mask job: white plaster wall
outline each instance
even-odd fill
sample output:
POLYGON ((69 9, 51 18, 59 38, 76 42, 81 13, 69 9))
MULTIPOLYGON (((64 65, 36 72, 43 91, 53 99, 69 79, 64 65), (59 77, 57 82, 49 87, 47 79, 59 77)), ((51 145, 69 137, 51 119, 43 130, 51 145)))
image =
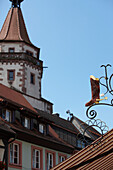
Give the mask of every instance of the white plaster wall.
POLYGON ((20 43, 2 43, 2 45, 1 52, 5 52, 8 53, 9 52, 9 48, 15 48, 15 52, 22 52, 22 48, 20 43))
POLYGON ((0 48, 1 46, 0 51, 0 52, 4 52, 8 53, 9 52, 9 48, 15 48, 15 52, 22 52, 26 53, 26 50, 31 51, 33 53, 33 57, 37 58, 37 50, 36 50, 32 47, 31 47, 28 45, 26 45, 22 43, 1 43, 0 48))
POLYGON ((3 79, 3 81, 0 80, 0 84, 1 83, 9 87, 11 86, 8 82, 7 78, 8 76, 7 70, 11 70, 11 69, 15 70, 15 79, 12 84, 12 86, 18 89, 19 90, 23 89, 21 88, 23 87, 19 87, 20 84, 22 84, 22 82, 20 82, 21 77, 19 77, 17 76, 17 72, 21 72, 21 74, 23 74, 22 71, 20 71, 18 70, 23 68, 22 65, 21 67, 19 63, 14 64, 13 62, 12 65, 10 63, 6 64, 7 63, 2 64, 0 61, 0 68, 3 68, 3 70, 0 70, 0 79, 3 79))
POLYGON ((50 113, 50 110, 47 109, 51 106, 49 104, 43 101, 32 98, 25 95, 24 96, 26 99, 32 106, 33 107, 46 112, 49 113, 50 113))
POLYGON ((25 81, 25 88, 27 89, 26 93, 39 99, 40 98, 40 94, 39 89, 40 89, 39 82, 41 80, 38 79, 39 73, 38 69, 32 68, 32 67, 28 65, 29 66, 25 66, 25 76, 26 80, 25 81), (35 74, 35 84, 32 84, 30 83, 30 79, 31 73, 35 74))
POLYGON ((33 53, 33 57, 37 58, 37 51, 32 48, 32 47, 25 45, 23 46, 24 50, 23 52, 26 52, 26 50, 31 51, 33 53))

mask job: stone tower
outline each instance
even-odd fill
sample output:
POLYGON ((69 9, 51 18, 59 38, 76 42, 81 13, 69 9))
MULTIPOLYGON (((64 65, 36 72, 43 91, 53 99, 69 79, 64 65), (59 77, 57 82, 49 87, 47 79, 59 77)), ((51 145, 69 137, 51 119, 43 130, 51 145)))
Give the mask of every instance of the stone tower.
POLYGON ((12 2, 12 6, 8 13, 0 33, 0 83, 5 85, 18 91, 24 95, 24 96, 29 102, 32 106, 40 110, 47 111, 45 112, 52 113, 52 103, 46 100, 41 97, 41 82, 43 71, 43 62, 39 59, 40 49, 31 43, 31 42, 28 35, 21 10, 20 5, 23 0, 9 0, 12 2))

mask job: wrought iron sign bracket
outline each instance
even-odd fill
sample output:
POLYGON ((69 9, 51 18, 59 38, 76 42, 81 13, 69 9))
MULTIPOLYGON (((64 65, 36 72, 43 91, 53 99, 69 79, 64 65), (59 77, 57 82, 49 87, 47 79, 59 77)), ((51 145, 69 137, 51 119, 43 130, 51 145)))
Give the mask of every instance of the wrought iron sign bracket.
MULTIPOLYGON (((102 96, 104 96, 108 93, 112 95, 113 95, 113 90, 111 85, 112 77, 113 79, 113 74, 111 74, 111 75, 108 79, 108 75, 107 68, 112 66, 109 64, 105 65, 102 65, 100 66, 105 68, 105 76, 100 77, 99 82, 100 85, 104 87, 105 87, 106 90, 105 93, 102 94, 102 96), (105 84, 102 83, 102 79, 104 79, 105 80, 105 84)), ((103 103, 105 102, 100 103, 96 103, 96 102, 91 105, 91 107, 90 105, 86 111, 86 115, 89 119, 93 119, 97 116, 97 112, 95 110, 91 110, 90 112, 90 110, 92 107, 101 105, 102 106, 112 106, 113 108, 113 100, 112 98, 111 103, 103 103)), ((100 101, 102 100, 104 99, 100 99, 100 101)))

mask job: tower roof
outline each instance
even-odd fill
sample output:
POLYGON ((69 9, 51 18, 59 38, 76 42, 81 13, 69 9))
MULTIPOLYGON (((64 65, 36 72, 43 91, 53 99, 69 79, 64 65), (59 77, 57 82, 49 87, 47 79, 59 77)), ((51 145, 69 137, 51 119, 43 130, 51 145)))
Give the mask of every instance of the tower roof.
POLYGON ((20 3, 24 0, 10 0, 12 3, 12 7, 19 7, 20 9, 20 3))
POLYGON ((21 10, 17 5, 17 7, 13 6, 9 11, 4 23, 0 33, 0 40, 7 41, 23 41, 28 43, 31 44, 29 37, 27 33, 26 27, 24 21, 23 16, 21 10))

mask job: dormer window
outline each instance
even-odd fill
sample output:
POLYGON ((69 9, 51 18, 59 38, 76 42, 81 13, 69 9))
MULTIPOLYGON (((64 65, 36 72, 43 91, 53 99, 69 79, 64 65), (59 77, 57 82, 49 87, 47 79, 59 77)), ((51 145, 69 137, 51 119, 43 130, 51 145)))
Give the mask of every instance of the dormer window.
POLYGON ((10 81, 14 81, 15 77, 15 70, 8 70, 8 80, 10 81))
POLYGON ((9 53, 14 53, 15 51, 15 49, 13 48, 9 48, 9 53))
POLYGON ((25 122, 24 126, 29 129, 30 129, 30 119, 26 117, 25 118, 25 122))
POLYGON ((44 124, 39 124, 39 133, 40 131, 43 135, 44 133, 44 128, 45 130, 44 126, 45 128, 44 124))
POLYGON ((11 111, 6 109, 7 110, 3 110, 2 114, 2 118, 9 122, 11 122, 11 111))

